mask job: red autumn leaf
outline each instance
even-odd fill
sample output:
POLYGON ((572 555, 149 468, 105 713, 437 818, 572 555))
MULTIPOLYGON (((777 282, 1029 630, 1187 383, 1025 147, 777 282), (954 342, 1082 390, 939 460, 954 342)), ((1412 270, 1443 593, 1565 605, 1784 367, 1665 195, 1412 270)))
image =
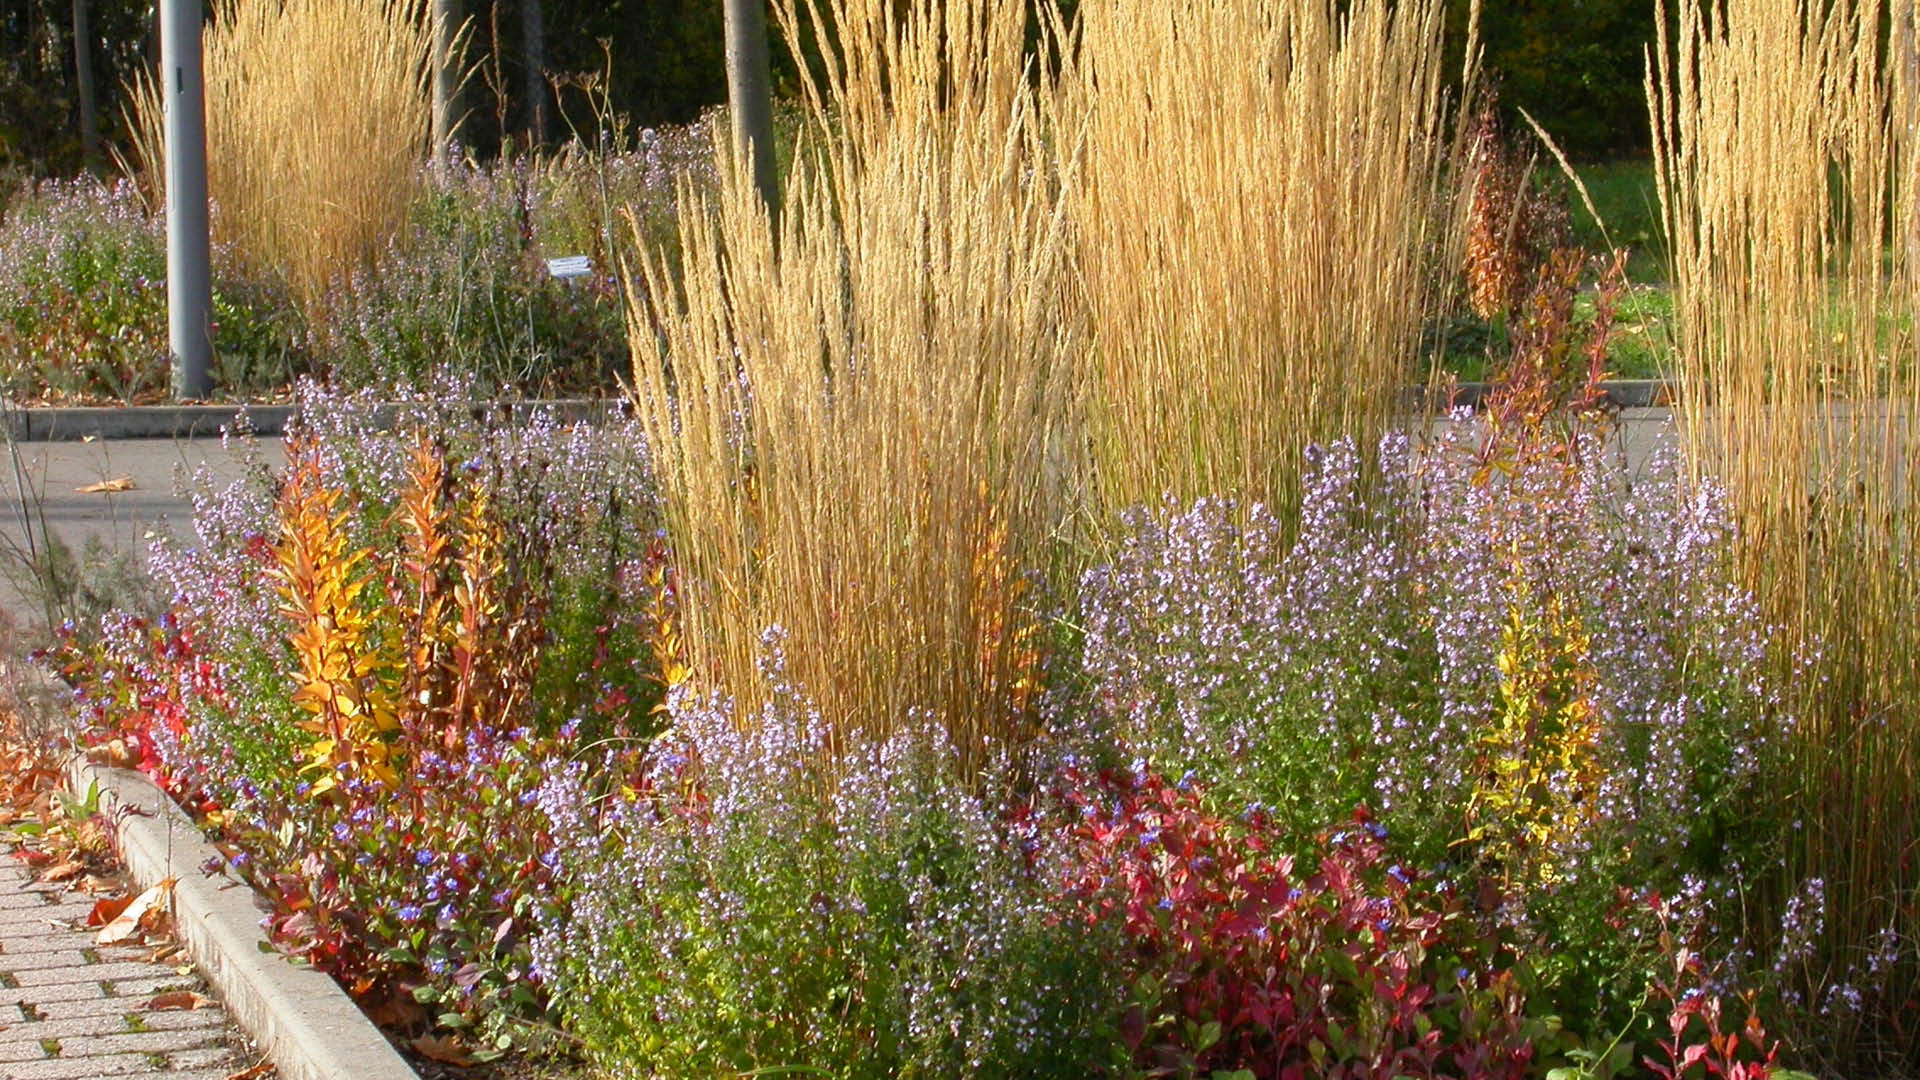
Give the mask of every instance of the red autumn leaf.
POLYGON ((131 894, 126 896, 105 898, 96 902, 86 919, 86 926, 91 927, 102 927, 114 921, 132 902, 134 898, 131 894))

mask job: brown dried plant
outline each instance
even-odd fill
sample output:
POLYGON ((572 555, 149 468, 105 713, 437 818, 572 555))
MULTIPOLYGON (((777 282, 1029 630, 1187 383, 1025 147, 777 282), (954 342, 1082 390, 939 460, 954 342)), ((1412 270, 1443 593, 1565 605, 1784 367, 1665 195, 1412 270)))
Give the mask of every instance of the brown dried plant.
POLYGON ((1499 124, 1497 99, 1490 93, 1483 99, 1473 125, 1466 153, 1469 192, 1464 262, 1468 307, 1482 319, 1506 317, 1526 301, 1534 276, 1546 266, 1554 253, 1568 244, 1569 224, 1564 207, 1532 183, 1535 158, 1523 155, 1509 145, 1499 124))

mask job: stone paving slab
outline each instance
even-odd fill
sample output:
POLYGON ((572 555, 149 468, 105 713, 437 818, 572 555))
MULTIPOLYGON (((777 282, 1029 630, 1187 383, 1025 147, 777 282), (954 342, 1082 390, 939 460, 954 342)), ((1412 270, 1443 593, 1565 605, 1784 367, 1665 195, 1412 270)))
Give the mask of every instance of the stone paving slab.
POLYGON ((181 1080, 222 1080, 259 1060, 219 1004, 196 1010, 148 1011, 147 1004, 155 993, 171 989, 206 990, 198 975, 173 963, 149 961, 152 948, 95 946, 95 931, 73 925, 92 909, 94 898, 61 887, 36 884, 16 866, 0 866, 0 942, 0 1080, 90 1080, 97 1077, 152 1075, 181 1080))

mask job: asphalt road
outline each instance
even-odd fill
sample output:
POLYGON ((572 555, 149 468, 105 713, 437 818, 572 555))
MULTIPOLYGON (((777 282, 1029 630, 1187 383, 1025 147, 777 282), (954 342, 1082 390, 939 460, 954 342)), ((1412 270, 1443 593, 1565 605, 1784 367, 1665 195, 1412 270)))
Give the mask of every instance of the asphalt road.
MULTIPOLYGON (((183 533, 191 529, 191 506, 181 485, 195 469, 207 467, 223 480, 238 476, 243 468, 240 458, 215 438, 188 440, 106 440, 12 444, 0 467, 0 489, 5 491, 4 507, 0 507, 0 605, 21 618, 40 611, 32 596, 28 563, 44 558, 49 535, 78 554, 94 544, 107 553, 123 553, 142 560, 154 534, 171 529, 183 533), (82 490, 98 484, 107 490, 82 490)), ((262 439, 259 448, 264 459, 275 468, 285 462, 278 439, 262 439)))

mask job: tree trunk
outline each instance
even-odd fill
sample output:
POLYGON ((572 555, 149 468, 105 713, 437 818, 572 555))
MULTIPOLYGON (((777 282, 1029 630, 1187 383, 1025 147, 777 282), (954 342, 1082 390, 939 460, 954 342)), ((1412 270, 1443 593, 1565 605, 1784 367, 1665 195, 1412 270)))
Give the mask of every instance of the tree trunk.
POLYGON ((540 0, 521 0, 522 30, 525 65, 524 97, 530 148, 545 144, 547 134, 547 106, 546 55, 543 17, 540 0))
POLYGON ((89 21, 88 0, 72 0, 72 15, 76 89, 78 101, 80 135, 84 159, 89 167, 97 163, 98 151, 98 131, 89 21))
POLYGON ((461 0, 433 0, 433 83, 432 126, 433 158, 444 169, 453 155, 453 148, 460 136, 462 113, 461 91, 462 59, 459 46, 463 24, 461 0))
POLYGON ((731 131, 735 150, 751 162, 756 187, 767 208, 770 222, 778 217, 778 197, 773 148, 770 85, 770 61, 766 35, 764 0, 725 0, 724 14, 731 131))

